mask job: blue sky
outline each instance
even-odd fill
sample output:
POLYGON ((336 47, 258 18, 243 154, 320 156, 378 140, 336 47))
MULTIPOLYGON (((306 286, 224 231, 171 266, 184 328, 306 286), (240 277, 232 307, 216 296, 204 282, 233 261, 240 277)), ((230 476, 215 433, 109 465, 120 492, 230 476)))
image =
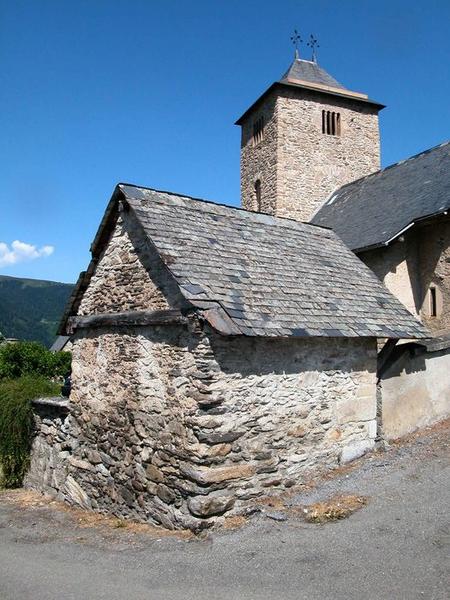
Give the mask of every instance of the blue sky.
POLYGON ((381 114, 382 158, 384 167, 450 138, 450 35, 450 1, 415 1, 237 0, 28 0, 0 0, 1 121, 0 164, 2 169, 0 237, 0 253, 7 264, 0 268, 2 274, 72 282, 89 261, 89 246, 116 182, 124 181, 188 194, 230 204, 239 204, 239 129, 232 123, 291 63, 293 51, 289 37, 296 27, 305 39, 312 31, 319 39, 318 62, 347 87, 364 93, 388 106, 381 114), (11 247, 15 239, 26 245, 11 247))

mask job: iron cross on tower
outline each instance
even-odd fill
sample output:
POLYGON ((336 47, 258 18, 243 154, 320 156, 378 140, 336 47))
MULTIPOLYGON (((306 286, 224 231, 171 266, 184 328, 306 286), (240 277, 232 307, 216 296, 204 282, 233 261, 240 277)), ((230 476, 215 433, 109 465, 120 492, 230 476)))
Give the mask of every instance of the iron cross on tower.
POLYGON ((314 62, 318 62, 317 61, 316 49, 320 47, 318 43, 317 37, 316 39, 312 33, 309 40, 306 45, 312 49, 312 56, 311 60, 314 62))
POLYGON ((303 41, 297 29, 295 29, 290 39, 294 46, 295 50, 295 58, 298 59, 299 57, 299 46, 303 41))

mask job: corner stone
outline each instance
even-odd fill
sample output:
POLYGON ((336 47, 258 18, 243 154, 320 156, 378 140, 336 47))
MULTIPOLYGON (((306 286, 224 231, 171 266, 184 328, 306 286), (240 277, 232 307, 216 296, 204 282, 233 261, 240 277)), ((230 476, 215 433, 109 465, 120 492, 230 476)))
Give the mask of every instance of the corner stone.
POLYGON ((234 498, 226 497, 219 497, 208 496, 204 497, 189 498, 188 502, 188 507, 190 511, 194 516, 203 517, 208 517, 216 515, 220 515, 232 508, 234 504, 234 498))
POLYGON ((344 447, 341 453, 340 458, 340 463, 343 464, 350 462, 362 456, 367 452, 373 449, 374 445, 374 440, 360 440, 362 441, 355 442, 344 447))
POLYGON ((87 509, 91 509, 92 507, 91 503, 86 493, 75 480, 74 478, 69 475, 66 480, 65 487, 65 491, 68 497, 72 502, 81 507, 87 509))

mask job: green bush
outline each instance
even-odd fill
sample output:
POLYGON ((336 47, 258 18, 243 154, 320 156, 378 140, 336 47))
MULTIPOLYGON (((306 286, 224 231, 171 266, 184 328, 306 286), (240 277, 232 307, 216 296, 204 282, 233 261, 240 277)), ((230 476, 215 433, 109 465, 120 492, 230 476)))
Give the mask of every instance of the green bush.
POLYGON ((71 354, 67 352, 51 352, 38 342, 23 341, 15 343, 8 343, 0 345, 0 380, 5 379, 12 379, 28 375, 33 375, 46 377, 50 379, 60 378, 67 374, 70 370, 71 358, 71 354))
POLYGON ((1 477, 0 484, 5 487, 19 487, 29 466, 30 449, 33 424, 33 415, 30 401, 35 398, 58 395, 62 386, 47 380, 41 376, 32 376, 28 375, 15 379, 7 379, 0 382, 0 473, 1 477))

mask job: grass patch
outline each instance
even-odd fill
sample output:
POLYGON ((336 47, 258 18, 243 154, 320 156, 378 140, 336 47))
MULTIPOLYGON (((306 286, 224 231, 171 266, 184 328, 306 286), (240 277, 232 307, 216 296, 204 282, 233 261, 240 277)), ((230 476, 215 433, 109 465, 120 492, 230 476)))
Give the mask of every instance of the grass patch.
POLYGON ((128 524, 127 523, 124 519, 118 519, 115 524, 114 527, 117 528, 115 529, 126 528, 128 524))
POLYGON ((239 528, 243 526, 247 523, 247 519, 243 516, 236 515, 234 516, 225 517, 225 519, 223 525, 223 529, 230 530, 238 529, 239 528))
POLYGON ((33 426, 33 415, 31 405, 31 399, 39 397, 59 395, 61 386, 42 377, 28 375, 15 379, 7 379, 0 381, 0 485, 7 488, 18 487, 22 484, 23 478, 29 466, 30 449, 33 426))
POLYGON ((303 508, 304 517, 307 522, 320 524, 339 520, 347 518, 356 511, 367 505, 369 499, 363 496, 351 495, 336 495, 326 501, 314 503, 303 508))

